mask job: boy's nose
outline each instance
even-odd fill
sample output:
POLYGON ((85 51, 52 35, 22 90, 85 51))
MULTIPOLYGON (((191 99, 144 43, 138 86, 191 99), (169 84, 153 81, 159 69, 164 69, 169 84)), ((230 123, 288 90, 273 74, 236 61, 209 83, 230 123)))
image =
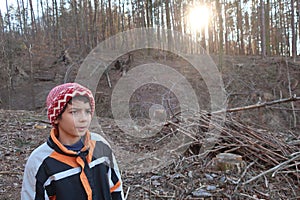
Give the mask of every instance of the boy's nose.
POLYGON ((79 121, 85 121, 89 118, 88 117, 89 114, 85 112, 81 112, 79 116, 79 121))

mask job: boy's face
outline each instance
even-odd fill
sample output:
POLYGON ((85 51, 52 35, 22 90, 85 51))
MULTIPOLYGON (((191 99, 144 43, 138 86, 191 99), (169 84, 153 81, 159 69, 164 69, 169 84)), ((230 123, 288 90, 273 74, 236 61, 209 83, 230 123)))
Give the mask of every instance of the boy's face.
POLYGON ((90 125, 92 116, 91 115, 91 108, 89 102, 85 102, 80 100, 73 99, 72 104, 67 104, 67 106, 64 112, 62 113, 61 118, 58 119, 54 122, 57 124, 59 133, 59 137, 58 138, 61 143, 65 145, 71 145, 77 142, 81 137, 85 135, 90 125))

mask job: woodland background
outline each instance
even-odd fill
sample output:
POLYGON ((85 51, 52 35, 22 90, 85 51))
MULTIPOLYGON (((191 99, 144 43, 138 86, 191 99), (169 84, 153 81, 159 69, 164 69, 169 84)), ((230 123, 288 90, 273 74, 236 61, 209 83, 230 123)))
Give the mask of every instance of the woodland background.
MULTIPOLYGON (((259 56, 263 58, 273 56, 292 57, 295 62, 300 47, 300 21, 299 17, 300 7, 300 0, 221 0, 217 1, 209 0, 194 1, 184 0, 126 0, 122 1, 100 0, 53 0, 49 1, 39 0, 14 0, 15 4, 11 4, 11 1, 6 0, 6 11, 0 11, 0 43, 1 55, 0 59, 1 81, 1 99, 1 108, 25 108, 14 100, 25 96, 15 96, 23 92, 18 90, 18 86, 24 82, 19 79, 25 79, 31 96, 46 96, 36 89, 34 83, 36 79, 55 79, 55 75, 47 70, 49 66, 53 71, 66 71, 69 65, 75 64, 79 65, 89 52, 102 41, 116 34, 133 28, 152 27, 159 29, 170 29, 190 36, 210 54, 219 56, 216 62, 220 68, 224 62, 223 55, 242 55, 259 56), (189 14, 191 9, 200 5, 204 6, 210 11, 209 19, 199 18, 199 22, 207 20, 205 27, 195 30, 190 23, 189 14), (63 66, 56 68, 57 64, 63 66)), ((40 101, 33 99, 25 103, 27 109, 34 109, 42 106, 40 101)), ((171 35, 167 35, 168 39, 174 40, 171 35)), ((192 50, 193 46, 186 46, 192 50)))
MULTIPOLYGON (((82 48, 83 53, 87 53, 100 42, 117 33, 133 28, 148 27, 165 28, 191 35, 195 34, 191 29, 188 19, 191 8, 201 5, 207 7, 210 13, 208 25, 208 34, 205 34, 204 28, 196 34, 196 40, 201 41, 201 45, 211 53, 221 53, 233 55, 260 55, 265 56, 290 55, 296 58, 300 26, 299 16, 300 4, 298 0, 222 0, 218 1, 208 0, 165 0, 126 0, 122 1, 100 0, 56 0, 48 1, 38 0, 33 4, 33 0, 15 0, 15 7, 6 0, 6 12, 1 12, 1 39, 12 46, 21 50, 34 46, 42 48, 44 44, 54 55, 68 48, 82 48), (18 45, 17 41, 25 46, 18 45)), ((204 19, 199 18, 199 23, 204 19)))

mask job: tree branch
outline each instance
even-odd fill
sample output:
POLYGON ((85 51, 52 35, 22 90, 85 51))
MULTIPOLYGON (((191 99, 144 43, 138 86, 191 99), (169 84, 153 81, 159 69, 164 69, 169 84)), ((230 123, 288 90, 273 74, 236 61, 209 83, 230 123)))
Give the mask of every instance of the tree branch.
POLYGON ((292 155, 296 155, 290 159, 285 161, 270 169, 263 172, 247 181, 242 184, 244 185, 249 184, 251 182, 257 179, 262 176, 274 171, 278 170, 289 163, 299 158, 300 156, 300 152, 295 152, 297 153, 293 153, 292 155))
POLYGON ((264 107, 276 104, 290 102, 296 101, 300 100, 300 97, 298 97, 295 95, 289 98, 280 99, 272 101, 260 103, 255 104, 247 106, 234 108, 230 108, 225 110, 221 110, 212 112, 212 114, 214 114, 226 112, 236 112, 240 111, 253 109, 258 108, 264 107))

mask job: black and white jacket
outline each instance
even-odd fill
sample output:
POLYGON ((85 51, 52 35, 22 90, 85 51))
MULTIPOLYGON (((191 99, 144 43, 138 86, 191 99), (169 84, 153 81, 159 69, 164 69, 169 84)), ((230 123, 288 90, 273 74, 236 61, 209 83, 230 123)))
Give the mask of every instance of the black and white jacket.
POLYGON ((97 134, 88 132, 83 139, 84 147, 78 152, 69 150, 58 141, 56 129, 52 129, 48 141, 33 151, 28 160, 25 167, 21 195, 21 200, 122 200, 124 199, 120 174, 115 158, 109 145, 104 138, 97 134))

